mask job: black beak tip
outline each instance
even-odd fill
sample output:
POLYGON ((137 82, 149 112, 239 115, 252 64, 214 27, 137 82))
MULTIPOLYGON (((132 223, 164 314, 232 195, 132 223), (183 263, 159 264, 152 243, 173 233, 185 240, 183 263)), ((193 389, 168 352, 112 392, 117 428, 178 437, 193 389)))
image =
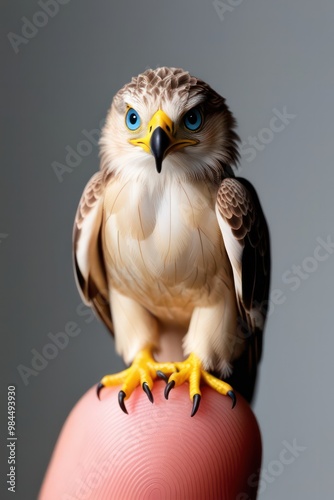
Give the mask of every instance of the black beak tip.
POLYGON ((165 153, 170 144, 170 140, 166 132, 162 128, 158 126, 154 131, 151 137, 150 143, 151 151, 155 159, 157 172, 159 173, 161 172, 162 164, 163 158, 164 160, 165 153))
POLYGON ((158 158, 160 159, 156 159, 156 169, 159 174, 161 173, 162 167, 162 159, 158 158))

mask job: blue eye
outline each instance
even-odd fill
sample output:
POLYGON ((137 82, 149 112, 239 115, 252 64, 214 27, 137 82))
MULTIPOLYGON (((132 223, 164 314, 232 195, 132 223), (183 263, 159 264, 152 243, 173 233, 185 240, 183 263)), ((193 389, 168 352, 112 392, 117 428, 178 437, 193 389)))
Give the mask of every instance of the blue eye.
POLYGON ((198 108, 193 108, 186 113, 183 119, 184 124, 186 128, 192 131, 195 131, 199 129, 202 123, 202 117, 201 113, 198 108))
POLYGON ((130 108, 127 112, 125 120, 126 122, 126 124, 129 130, 133 131, 137 129, 138 129, 141 124, 141 120, 138 113, 132 108, 130 108))

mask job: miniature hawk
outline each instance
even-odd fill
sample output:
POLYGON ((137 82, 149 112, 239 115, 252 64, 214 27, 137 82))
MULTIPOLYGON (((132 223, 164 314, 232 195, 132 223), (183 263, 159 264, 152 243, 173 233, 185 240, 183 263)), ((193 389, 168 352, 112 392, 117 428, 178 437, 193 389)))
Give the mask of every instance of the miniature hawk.
POLYGON ((100 138, 101 156, 100 170, 91 178, 84 190, 77 212, 74 228, 74 257, 77 282, 85 302, 93 307, 115 338, 116 349, 129 367, 120 373, 104 376, 97 388, 98 396, 103 387, 120 385, 119 404, 126 413, 125 401, 139 384, 153 403, 152 387, 156 378, 161 377, 166 380, 165 396, 168 400, 171 389, 188 381, 193 416, 200 405, 202 381, 232 399, 232 408, 237 400, 231 384, 248 399, 252 397, 257 365, 261 354, 262 338, 269 292, 270 256, 268 228, 255 190, 249 182, 235 176, 233 168, 238 162, 238 137, 235 131, 236 122, 224 99, 205 82, 178 68, 162 67, 154 70, 148 70, 134 78, 115 95, 100 138), (159 360, 162 345, 176 340, 180 345, 181 359, 159 360))

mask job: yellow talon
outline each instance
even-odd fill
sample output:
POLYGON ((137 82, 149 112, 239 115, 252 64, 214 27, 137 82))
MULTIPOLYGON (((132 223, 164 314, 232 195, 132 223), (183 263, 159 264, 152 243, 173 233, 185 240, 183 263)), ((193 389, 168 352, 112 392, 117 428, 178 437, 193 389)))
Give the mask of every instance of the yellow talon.
POLYGON ((166 375, 170 375, 165 390, 165 396, 167 400, 171 389, 182 384, 187 381, 189 382, 189 394, 193 404, 191 416, 194 416, 199 407, 201 397, 200 384, 202 379, 212 388, 220 394, 229 396, 232 400, 232 409, 236 403, 235 394, 232 387, 224 381, 218 379, 203 369, 201 361, 199 357, 192 352, 187 359, 182 362, 171 363, 161 362, 156 362, 151 353, 150 349, 144 349, 138 353, 130 367, 116 374, 110 375, 106 375, 97 386, 98 397, 103 387, 107 387, 121 385, 118 397, 119 404, 122 410, 127 414, 127 410, 124 401, 128 399, 136 388, 141 385, 149 400, 153 403, 153 398, 152 391, 154 381, 160 376, 167 380, 166 375))
POLYGON ((232 409, 236 403, 236 397, 232 387, 225 382, 215 377, 203 369, 201 361, 198 356, 193 353, 192 352, 185 361, 175 363, 178 372, 173 373, 169 378, 168 383, 165 389, 165 397, 168 398, 171 389, 182 384, 188 379, 189 385, 189 394, 193 404, 191 416, 194 416, 198 409, 201 396, 200 386, 201 378, 212 388, 220 394, 229 396, 232 400, 232 409))
POLYGON ((233 389, 230 385, 223 381, 215 377, 209 373, 203 370, 202 371, 202 376, 205 381, 208 385, 219 393, 223 395, 227 395, 229 391, 233 391, 233 389))
POLYGON ((125 413, 127 413, 124 401, 129 398, 135 389, 136 389, 140 384, 147 395, 149 400, 153 403, 153 396, 151 392, 154 382, 158 377, 160 372, 169 375, 177 369, 174 363, 166 363, 156 362, 151 353, 150 349, 144 349, 138 353, 130 367, 116 374, 108 375, 104 376, 97 387, 97 392, 98 398, 102 388, 107 387, 116 386, 122 384, 118 399, 120 406, 125 413))

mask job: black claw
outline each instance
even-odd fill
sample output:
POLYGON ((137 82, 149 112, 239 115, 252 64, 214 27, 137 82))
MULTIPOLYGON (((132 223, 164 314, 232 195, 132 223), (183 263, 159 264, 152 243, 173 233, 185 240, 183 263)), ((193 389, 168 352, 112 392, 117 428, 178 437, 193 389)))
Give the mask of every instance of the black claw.
POLYGON ((235 407, 236 403, 236 396, 234 392, 234 391, 231 390, 227 392, 227 395, 231 398, 232 402, 232 410, 235 407))
POLYGON ((153 395, 147 383, 145 381, 142 385, 142 387, 148 398, 151 403, 155 402, 154 401, 153 395))
POLYGON ((158 370, 159 371, 156 371, 157 376, 162 379, 166 382, 167 385, 168 381, 168 378, 162 371, 158 370))
POLYGON ((197 412, 200 404, 201 399, 201 395, 199 394, 195 394, 193 398, 193 405, 191 415, 192 418, 197 412))
POLYGON ((126 396, 125 392, 121 390, 118 394, 118 399, 119 405, 123 412, 127 414, 128 414, 128 412, 125 405, 124 400, 126 396))
POLYGON ((169 396, 169 394, 172 388, 174 388, 175 384, 175 381, 172 380, 171 382, 167 383, 167 384, 164 391, 164 395, 167 400, 169 396))
POLYGON ((100 401, 100 393, 102 389, 103 388, 105 387, 104 384, 103 385, 100 381, 97 386, 97 396, 100 401))

